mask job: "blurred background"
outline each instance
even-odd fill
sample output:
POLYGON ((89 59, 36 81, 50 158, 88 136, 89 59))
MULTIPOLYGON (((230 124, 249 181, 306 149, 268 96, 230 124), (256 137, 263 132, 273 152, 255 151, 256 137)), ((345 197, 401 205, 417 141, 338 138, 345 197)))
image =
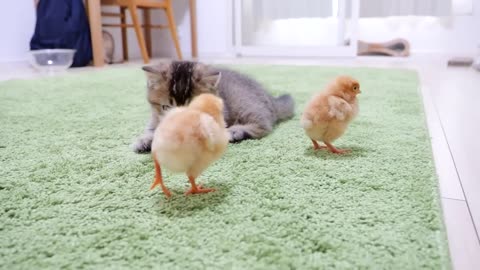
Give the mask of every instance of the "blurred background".
MULTIPOLYGON (((282 0, 196 0, 196 22, 198 50, 198 57, 224 57, 273 55, 278 56, 355 56, 357 52, 356 44, 358 40, 372 43, 404 38, 409 44, 411 54, 444 54, 456 56, 476 56, 480 40, 480 32, 475 30, 480 23, 480 2, 472 0, 406 0, 402 1, 386 0, 298 0, 294 1, 282 0)), ((36 14, 34 0, 5 1, 0 12, 0 31, 1 39, 0 62, 26 61, 29 44, 35 29, 36 14)), ((172 0, 180 47, 186 58, 192 54, 191 39, 190 9, 188 0, 172 0)), ((152 57, 176 57, 175 48, 168 30, 154 30, 152 32, 152 57)), ((113 61, 122 60, 121 28, 102 27, 113 36, 115 47, 113 61)), ((133 29, 128 28, 129 59, 142 59, 137 38, 133 29)), ((168 22, 163 10, 152 10, 151 15, 152 23, 163 23, 168 22)), ((102 12, 118 11, 118 7, 102 5, 102 12)), ((119 18, 101 17, 104 23, 113 22, 119 18)), ((127 21, 132 20, 127 12, 127 21)))

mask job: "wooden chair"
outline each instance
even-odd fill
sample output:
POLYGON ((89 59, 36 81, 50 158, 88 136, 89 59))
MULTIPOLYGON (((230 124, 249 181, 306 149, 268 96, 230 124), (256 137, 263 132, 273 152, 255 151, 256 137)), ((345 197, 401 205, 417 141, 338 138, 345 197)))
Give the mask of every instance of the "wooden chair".
POLYGON ((129 27, 133 27, 135 31, 142 57, 145 63, 149 63, 149 59, 152 55, 151 29, 158 29, 169 28, 170 30, 177 54, 179 59, 182 59, 182 54, 180 48, 173 11, 171 0, 101 0, 101 5, 118 6, 120 7, 120 13, 112 13, 102 12, 102 16, 111 17, 120 17, 120 24, 103 23, 102 26, 109 27, 121 27, 121 31, 123 52, 123 56, 124 60, 128 60, 127 29, 129 27), (150 12, 151 9, 161 9, 165 11, 168 19, 168 25, 151 25, 150 12), (126 24, 126 9, 130 13, 132 24, 126 24), (138 9, 143 9, 143 24, 141 24, 138 14, 138 9), (145 39, 142 31, 142 26, 145 31, 145 39))

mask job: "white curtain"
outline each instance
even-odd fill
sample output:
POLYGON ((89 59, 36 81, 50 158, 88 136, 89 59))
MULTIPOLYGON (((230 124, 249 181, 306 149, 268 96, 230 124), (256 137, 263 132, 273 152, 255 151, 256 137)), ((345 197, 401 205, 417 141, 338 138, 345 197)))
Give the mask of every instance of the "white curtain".
POLYGON ((332 16, 332 0, 286 0, 242 0, 245 2, 251 2, 251 4, 246 4, 252 7, 252 10, 254 17, 266 20, 285 19, 301 18, 322 17, 332 16))
POLYGON ((299 42, 304 39, 297 36, 307 37, 308 41, 304 41, 304 43, 318 43, 315 38, 321 30, 314 29, 318 24, 307 23, 306 21, 312 22, 314 20, 332 17, 335 7, 336 0, 241 0, 242 20, 242 43, 246 45, 255 45, 290 44, 295 41, 299 42))
POLYGON ((436 16, 440 17, 452 15, 452 0, 360 0, 360 17, 376 17, 399 16, 436 16))
POLYGON ((311 18, 327 17, 332 16, 333 0, 241 0, 242 12, 242 22, 243 42, 247 44, 255 43, 255 33, 266 31, 271 27, 271 25, 280 20, 290 19, 311 18))

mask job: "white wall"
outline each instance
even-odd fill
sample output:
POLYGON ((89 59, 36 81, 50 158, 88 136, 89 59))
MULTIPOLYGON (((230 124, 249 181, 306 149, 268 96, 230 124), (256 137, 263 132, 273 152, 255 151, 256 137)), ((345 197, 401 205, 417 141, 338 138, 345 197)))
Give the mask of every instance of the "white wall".
POLYGON ((35 12, 33 0, 21 0, 19 1, 2 1, 2 6, 0 9, 0 62, 6 62, 21 61, 26 59, 30 41, 33 34, 35 22, 35 12))

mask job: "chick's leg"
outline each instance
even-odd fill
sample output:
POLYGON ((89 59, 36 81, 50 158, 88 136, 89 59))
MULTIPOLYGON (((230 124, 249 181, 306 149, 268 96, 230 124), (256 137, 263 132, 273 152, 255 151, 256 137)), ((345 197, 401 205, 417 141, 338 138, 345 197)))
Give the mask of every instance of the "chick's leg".
POLYGON ((327 148, 327 147, 322 145, 321 147, 318 143, 318 142, 312 139, 311 140, 314 146, 314 150, 317 150, 327 148))
POLYGON ((350 150, 343 149, 339 149, 334 146, 330 143, 326 142, 324 142, 329 150, 331 152, 337 154, 344 154, 350 152, 350 150))
POLYGON ((191 188, 184 194, 187 195, 202 193, 206 193, 215 191, 215 189, 211 188, 204 188, 200 185, 197 186, 195 182, 195 177, 191 176, 188 176, 191 186, 191 188))
POLYGON ((170 192, 164 184, 163 181, 161 170, 160 166, 154 154, 153 156, 155 167, 155 176, 154 181, 151 186, 150 189, 151 190, 157 186, 158 185, 160 185, 162 189, 163 192, 167 198, 171 197, 171 193, 170 192))

